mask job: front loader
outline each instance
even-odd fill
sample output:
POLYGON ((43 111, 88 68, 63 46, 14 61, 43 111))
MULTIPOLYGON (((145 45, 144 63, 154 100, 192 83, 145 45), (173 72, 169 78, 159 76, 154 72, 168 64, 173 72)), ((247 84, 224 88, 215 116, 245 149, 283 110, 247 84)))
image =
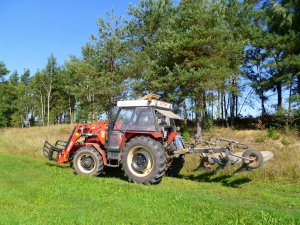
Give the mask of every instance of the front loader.
POLYGON ((84 175, 99 176, 105 167, 121 167, 129 181, 146 184, 154 184, 159 183, 164 175, 172 176, 176 176, 184 165, 184 155, 192 153, 199 154, 200 158, 200 164, 199 168, 210 168, 211 165, 216 164, 219 168, 226 169, 234 165, 242 164, 240 168, 249 170, 257 168, 274 156, 271 152, 262 152, 251 149, 240 143, 231 140, 219 139, 214 143, 201 141, 197 137, 194 144, 186 145, 182 139, 175 125, 174 120, 180 120, 181 117, 172 112, 172 104, 157 100, 160 97, 156 95, 150 95, 138 100, 122 101, 116 102, 119 109, 115 121, 103 121, 76 125, 67 141, 58 140, 54 145, 45 140, 43 150, 43 154, 50 160, 56 161, 58 163, 71 163, 76 173, 84 175), (244 149, 244 152, 235 152, 234 146, 244 149), (221 141, 229 143, 225 146, 220 146, 221 141))

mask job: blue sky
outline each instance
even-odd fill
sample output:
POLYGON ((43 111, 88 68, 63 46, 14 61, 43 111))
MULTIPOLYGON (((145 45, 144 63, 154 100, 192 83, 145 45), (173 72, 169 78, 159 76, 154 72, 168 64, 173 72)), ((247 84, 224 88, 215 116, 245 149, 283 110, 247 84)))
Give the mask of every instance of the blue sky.
MULTIPOLYGON (((0 61, 3 61, 12 73, 15 69, 21 74, 27 67, 33 75, 37 70, 45 67, 48 57, 52 52, 56 58, 60 66, 72 55, 80 56, 81 51, 81 47, 87 43, 91 34, 97 34, 97 18, 101 17, 106 18, 106 12, 114 9, 115 15, 127 17, 128 8, 130 4, 137 5, 140 0, 131 0, 129 1, 121 0, 29 0, 0 0, 0 61)), ((260 112, 252 110, 247 104, 243 109, 242 114, 246 115, 249 114, 256 115, 260 112)), ((255 105, 260 104, 256 100, 253 99, 255 105)), ((274 104, 274 100, 267 103, 274 104)))
POLYGON ((0 37, 0 61, 4 62, 10 71, 16 70, 21 74, 25 68, 30 69, 32 75, 38 68, 42 69, 46 65, 47 59, 52 52, 60 65, 72 55, 80 56, 81 47, 85 45, 89 39, 90 35, 97 33, 97 18, 101 17, 105 18, 105 13, 114 9, 115 14, 119 16, 126 16, 129 4, 137 5, 139 1, 135 0, 126 1, 122 0, 34 0, 0 0, 0 26, 1 30, 0 37))

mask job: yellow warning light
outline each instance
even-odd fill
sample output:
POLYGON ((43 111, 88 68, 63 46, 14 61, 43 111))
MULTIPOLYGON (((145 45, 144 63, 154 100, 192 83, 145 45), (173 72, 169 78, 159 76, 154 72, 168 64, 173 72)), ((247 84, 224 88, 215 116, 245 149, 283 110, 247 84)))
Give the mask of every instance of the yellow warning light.
POLYGON ((100 135, 101 138, 105 138, 105 132, 103 131, 101 131, 101 137, 100 135))

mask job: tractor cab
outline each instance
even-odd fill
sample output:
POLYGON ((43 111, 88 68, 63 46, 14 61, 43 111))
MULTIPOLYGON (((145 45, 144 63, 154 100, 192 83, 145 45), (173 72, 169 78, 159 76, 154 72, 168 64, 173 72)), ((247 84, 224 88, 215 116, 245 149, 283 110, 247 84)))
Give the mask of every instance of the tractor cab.
POLYGON ((108 140, 106 145, 108 162, 117 166, 120 160, 120 153, 127 141, 136 136, 148 136, 163 143, 168 140, 172 133, 173 139, 176 135, 176 128, 174 119, 181 119, 179 116, 172 112, 172 104, 153 99, 153 94, 152 96, 137 100, 120 101, 116 102, 119 109, 116 118, 111 127, 111 129, 108 133, 108 140))

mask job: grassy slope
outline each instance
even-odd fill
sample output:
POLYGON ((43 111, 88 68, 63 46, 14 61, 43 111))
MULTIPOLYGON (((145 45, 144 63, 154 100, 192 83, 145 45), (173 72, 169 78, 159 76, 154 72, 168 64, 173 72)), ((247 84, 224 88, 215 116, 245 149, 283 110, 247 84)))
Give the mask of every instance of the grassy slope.
MULTIPOLYGON (((261 169, 251 174, 245 173, 233 176, 222 174, 209 175, 192 171, 195 166, 195 158, 189 156, 181 178, 164 178, 161 184, 154 186, 146 186, 129 183, 123 180, 122 175, 116 171, 107 171, 105 175, 99 178, 91 177, 75 176, 68 165, 60 166, 48 162, 41 157, 40 149, 44 139, 54 140, 58 136, 66 137, 71 127, 57 126, 48 128, 14 129, 0 130, 0 224, 145 224, 295 224, 300 223, 300 193, 299 182, 293 180, 299 176, 298 171, 285 167, 284 171, 280 173, 278 179, 273 174, 271 170, 275 165, 277 158, 261 169), (271 172, 262 172, 266 170, 271 172)), ((294 150, 291 146, 288 151, 293 153, 294 159, 287 159, 290 163, 299 158, 299 149, 294 150)), ((278 147, 278 153, 285 150, 278 147)), ((237 137, 243 134, 236 132, 237 137)))

